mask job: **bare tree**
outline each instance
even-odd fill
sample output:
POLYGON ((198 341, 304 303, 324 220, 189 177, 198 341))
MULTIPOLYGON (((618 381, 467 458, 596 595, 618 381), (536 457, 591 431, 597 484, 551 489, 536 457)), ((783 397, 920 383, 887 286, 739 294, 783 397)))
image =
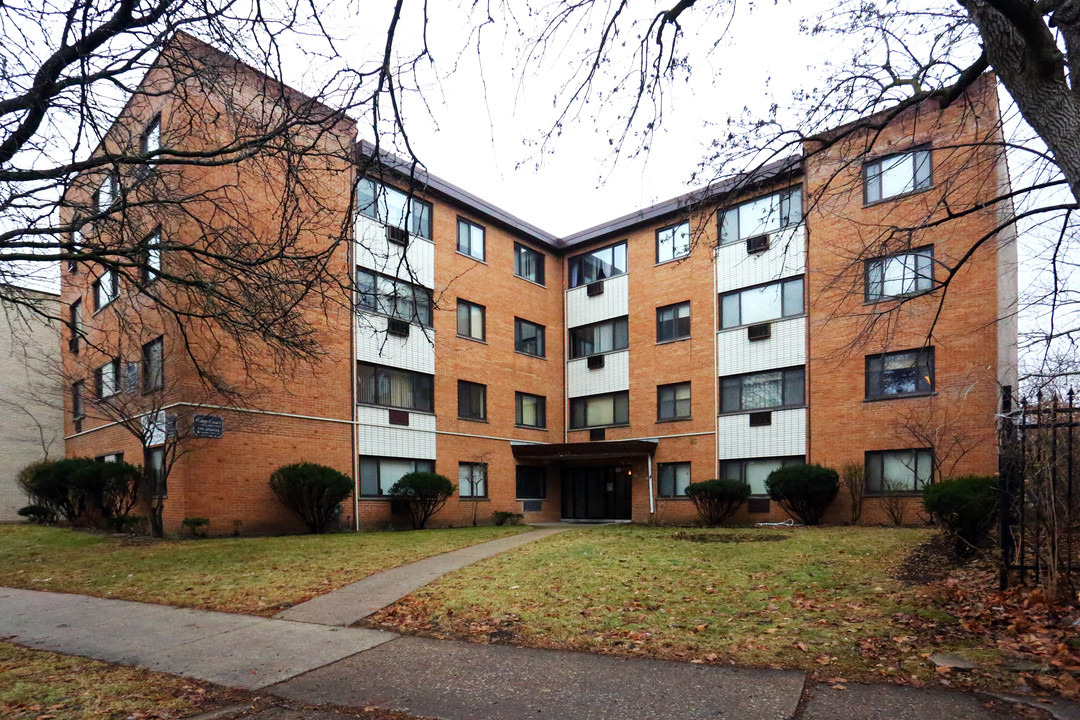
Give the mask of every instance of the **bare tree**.
POLYGON ((933 397, 920 407, 913 407, 900 411, 894 427, 894 434, 898 441, 907 446, 932 449, 933 461, 933 482, 942 482, 954 478, 968 455, 982 446, 985 439, 972 432, 970 426, 964 424, 965 396, 961 394, 957 397, 933 397))

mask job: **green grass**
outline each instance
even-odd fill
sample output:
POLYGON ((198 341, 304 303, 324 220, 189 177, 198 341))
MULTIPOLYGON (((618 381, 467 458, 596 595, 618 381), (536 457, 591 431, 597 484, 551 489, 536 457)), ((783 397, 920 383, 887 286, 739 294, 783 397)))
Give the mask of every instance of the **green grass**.
POLYGON ((515 526, 273 537, 159 541, 137 538, 137 542, 65 529, 19 524, 0 526, 0 586, 76 593, 231 612, 267 615, 390 568, 463 547, 521 532, 530 528, 515 526))
POLYGON ((923 654, 942 650, 925 647, 910 627, 928 620, 923 615, 908 623, 903 617, 924 606, 917 588, 905 588, 892 576, 909 551, 930 536, 928 530, 884 528, 822 528, 688 531, 640 526, 609 526, 567 532, 482 562, 445 577, 375 616, 372 624, 403 631, 483 641, 508 641, 525 645, 703 662, 804 669, 831 676, 880 680, 883 676, 934 677, 923 654), (695 542, 679 535, 719 537, 741 542, 695 542), (750 538, 780 534, 785 539, 765 542, 750 538))
POLYGON ((246 696, 239 692, 227 690, 193 680, 61 654, 27 649, 0 641, 0 716, 7 718, 52 718, 56 720, 86 720, 104 718, 173 718, 198 714, 225 705, 242 701, 246 696))

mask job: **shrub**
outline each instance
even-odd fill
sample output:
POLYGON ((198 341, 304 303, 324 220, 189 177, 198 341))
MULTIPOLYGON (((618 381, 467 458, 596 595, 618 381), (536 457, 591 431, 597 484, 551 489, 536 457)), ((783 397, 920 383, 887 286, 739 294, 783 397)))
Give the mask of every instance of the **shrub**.
POLYGON ((87 493, 80 483, 75 480, 76 474, 81 470, 96 463, 91 458, 73 458, 36 463, 19 473, 19 482, 31 501, 31 505, 36 505, 46 509, 53 518, 74 522, 83 517, 87 506, 87 493))
POLYGON ((430 519, 446 502, 454 493, 455 487, 451 481, 444 476, 429 472, 412 472, 403 476, 390 488, 389 493, 392 500, 407 507, 413 529, 424 529, 430 519))
POLYGON ((964 476, 950 480, 929 485, 924 488, 923 502, 925 509, 941 523, 946 533, 954 539, 957 553, 963 556, 970 555, 979 544, 988 536, 996 518, 998 509, 998 479, 991 476, 964 476))
POLYGON ((520 521, 524 519, 524 515, 520 513, 504 511, 494 511, 492 515, 493 521, 496 526, 502 526, 508 523, 511 525, 517 525, 520 521))
POLYGON ((187 517, 182 520, 181 526, 191 532, 193 536, 197 536, 206 537, 210 522, 209 518, 203 517, 187 517))
POLYGON ((30 505, 21 508, 16 512, 19 516, 27 518, 28 521, 38 524, 46 524, 56 522, 56 517, 49 508, 41 505, 30 505))
POLYGON ((85 462, 75 469, 68 478, 71 492, 78 494, 82 498, 83 512, 93 509, 97 511, 107 526, 117 532, 122 532, 125 525, 124 519, 135 506, 138 499, 138 488, 142 481, 142 471, 140 467, 124 462, 92 462, 85 462))
POLYGON ((842 485, 847 495, 850 522, 855 525, 860 520, 863 509, 865 492, 865 466, 860 463, 844 463, 839 472, 842 485))
POLYGON ((150 525, 148 516, 136 514, 135 515, 129 514, 118 519, 117 524, 118 527, 117 531, 122 533, 139 534, 148 534, 150 525))
POLYGON ((310 463, 298 463, 278 468, 271 476, 268 483, 282 504, 299 515, 310 533, 324 533, 330 523, 341 515, 341 503, 352 494, 353 482, 349 477, 331 467, 310 463))
POLYGON ((745 482, 727 479, 711 479, 703 482, 691 483, 686 490, 686 494, 693 503, 704 525, 710 528, 719 525, 738 510, 751 494, 750 486, 745 482))
POLYGON ((791 515, 798 517, 806 525, 817 525, 828 506, 837 495, 839 488, 839 476, 836 470, 815 464, 798 464, 785 466, 772 471, 766 481, 766 486, 769 496, 791 515))

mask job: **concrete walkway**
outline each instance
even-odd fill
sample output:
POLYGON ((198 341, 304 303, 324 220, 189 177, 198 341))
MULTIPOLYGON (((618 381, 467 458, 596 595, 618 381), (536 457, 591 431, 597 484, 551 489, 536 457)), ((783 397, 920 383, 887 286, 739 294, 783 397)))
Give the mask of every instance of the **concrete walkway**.
POLYGON ((278 613, 275 618, 293 621, 345 627, 352 625, 379 610, 397 601, 445 574, 514 548, 570 529, 570 525, 555 525, 463 548, 378 573, 364 579, 278 613))

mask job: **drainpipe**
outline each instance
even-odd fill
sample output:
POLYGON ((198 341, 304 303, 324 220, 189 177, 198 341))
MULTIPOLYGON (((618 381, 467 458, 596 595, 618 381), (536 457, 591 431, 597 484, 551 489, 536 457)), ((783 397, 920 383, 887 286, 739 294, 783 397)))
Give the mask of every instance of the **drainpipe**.
MULTIPOLYGON (((358 340, 356 330, 356 321, 357 293, 355 279, 355 255, 357 239, 356 234, 356 217, 353 213, 350 224, 349 242, 347 249, 347 269, 350 279, 350 304, 348 311, 350 334, 350 356, 349 360, 350 372, 350 405, 349 412, 352 422, 350 426, 350 446, 352 450, 352 462, 354 486, 354 532, 360 532, 359 515, 360 478, 357 435, 359 426, 356 419, 357 367, 356 357, 358 340)), ((355 175, 355 165, 350 173, 350 197, 355 199, 355 189, 359 179, 355 175)), ((350 207, 350 212, 355 212, 354 208, 350 207)))
POLYGON ((650 515, 655 514, 655 500, 653 488, 652 454, 647 455, 648 467, 648 483, 650 515))

